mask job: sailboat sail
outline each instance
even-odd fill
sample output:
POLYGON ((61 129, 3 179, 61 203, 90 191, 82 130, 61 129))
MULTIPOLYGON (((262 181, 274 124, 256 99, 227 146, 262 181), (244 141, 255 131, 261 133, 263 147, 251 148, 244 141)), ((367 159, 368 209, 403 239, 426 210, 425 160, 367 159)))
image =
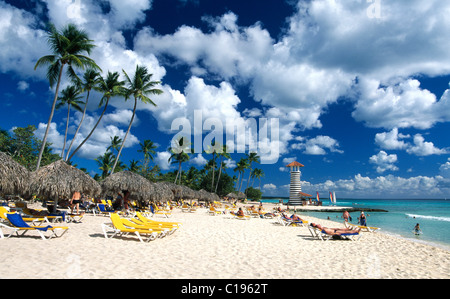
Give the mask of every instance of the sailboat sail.
POLYGON ((334 190, 333 192, 333 201, 335 205, 336 203, 336 198, 334 190))
POLYGON ((331 191, 329 193, 329 197, 330 203, 333 203, 333 197, 331 191))

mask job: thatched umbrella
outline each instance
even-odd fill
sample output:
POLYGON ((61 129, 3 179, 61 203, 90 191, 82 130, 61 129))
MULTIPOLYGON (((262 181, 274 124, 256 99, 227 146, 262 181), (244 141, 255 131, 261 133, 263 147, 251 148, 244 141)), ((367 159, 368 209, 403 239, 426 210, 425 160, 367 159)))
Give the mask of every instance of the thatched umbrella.
POLYGON ((54 211, 56 211, 57 202, 59 198, 64 198, 68 199, 72 197, 73 193, 77 191, 90 196, 96 196, 100 194, 101 189, 99 184, 95 180, 85 173, 77 168, 67 164, 63 160, 59 160, 31 173, 31 181, 30 190, 38 196, 42 196, 47 198, 51 198, 55 200, 54 211))
POLYGON ((239 194, 234 192, 232 192, 228 194, 227 197, 237 199, 245 199, 245 194, 243 192, 239 192, 239 194))
POLYGON ((152 183, 154 189, 154 193, 150 194, 150 199, 154 201, 167 201, 172 200, 175 198, 174 194, 169 186, 160 182, 156 182, 158 183, 152 183))
POLYGON ((122 171, 110 175, 106 178, 100 183, 102 189, 102 193, 104 196, 107 195, 114 196, 118 193, 126 190, 130 192, 130 197, 138 200, 142 202, 148 202, 152 193, 156 192, 151 182, 146 179, 140 175, 133 172, 127 171, 122 171))
POLYGON ((176 184, 172 182, 164 181, 163 181, 156 183, 158 184, 166 186, 173 194, 174 198, 181 198, 181 194, 182 190, 181 186, 176 184))
POLYGON ((22 196, 28 194, 29 185, 30 181, 30 172, 24 167, 15 161, 9 156, 1 151, 0 154, 0 192, 7 194, 18 194, 22 196))

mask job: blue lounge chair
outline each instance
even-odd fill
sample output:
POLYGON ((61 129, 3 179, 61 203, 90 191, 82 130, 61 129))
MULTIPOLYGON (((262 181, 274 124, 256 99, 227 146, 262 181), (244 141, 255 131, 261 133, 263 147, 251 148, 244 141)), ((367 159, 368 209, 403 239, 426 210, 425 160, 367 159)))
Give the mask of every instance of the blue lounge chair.
MULTIPOLYGON (((34 231, 38 232, 42 239, 50 239, 53 237, 59 237, 63 235, 68 229, 68 227, 54 227, 50 225, 46 226, 31 226, 25 222, 20 214, 16 213, 8 213, 6 215, 8 219, 12 226, 11 227, 17 235, 19 235, 19 231, 23 231, 22 235, 29 231, 34 231), (50 236, 46 238, 44 232, 48 232, 52 232, 50 236), (62 231, 62 233, 58 236, 56 232, 62 231)), ((8 237, 12 235, 10 234, 8 237)))
POLYGON ((109 213, 114 213, 114 210, 108 209, 105 204, 99 204, 97 205, 99 213, 103 215, 109 216, 111 214, 109 213))

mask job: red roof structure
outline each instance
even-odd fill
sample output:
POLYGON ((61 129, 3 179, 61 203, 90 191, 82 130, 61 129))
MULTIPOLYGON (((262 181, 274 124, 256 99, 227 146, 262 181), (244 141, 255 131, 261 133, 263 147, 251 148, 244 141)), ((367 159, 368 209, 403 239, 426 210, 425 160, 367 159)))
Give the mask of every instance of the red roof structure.
POLYGON ((295 161, 287 165, 285 166, 287 167, 303 167, 305 166, 300 163, 295 161))
POLYGON ((303 192, 299 192, 299 195, 303 198, 311 198, 314 196, 303 192))

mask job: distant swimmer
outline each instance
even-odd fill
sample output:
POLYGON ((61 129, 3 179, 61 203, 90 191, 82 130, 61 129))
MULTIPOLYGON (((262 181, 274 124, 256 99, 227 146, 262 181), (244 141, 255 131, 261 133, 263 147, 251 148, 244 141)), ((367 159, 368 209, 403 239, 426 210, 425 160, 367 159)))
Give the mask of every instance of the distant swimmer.
POLYGON ((422 231, 421 231, 419 223, 417 223, 414 228, 413 232, 415 235, 419 235, 422 234, 422 231))

